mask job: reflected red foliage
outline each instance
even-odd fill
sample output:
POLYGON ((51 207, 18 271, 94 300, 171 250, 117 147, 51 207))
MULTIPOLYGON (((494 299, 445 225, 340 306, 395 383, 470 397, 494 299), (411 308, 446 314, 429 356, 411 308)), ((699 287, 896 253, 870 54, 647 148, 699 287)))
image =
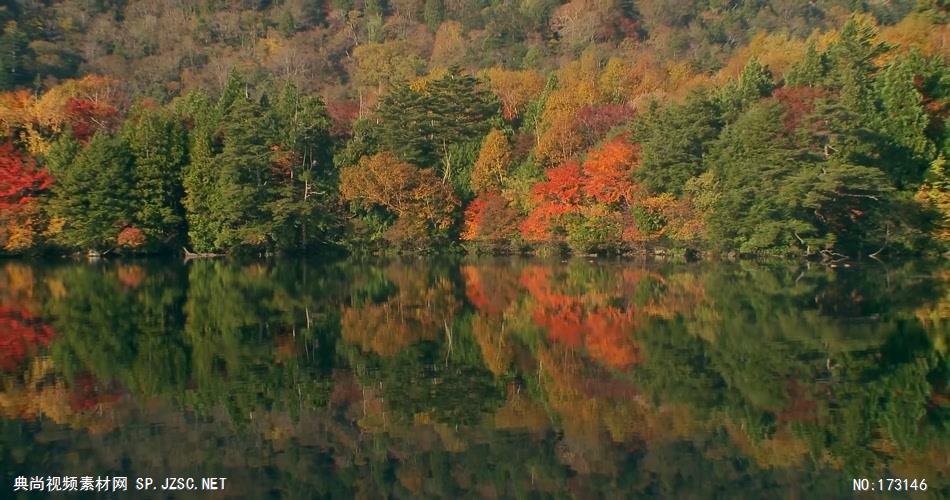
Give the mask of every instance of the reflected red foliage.
POLYGON ((26 308, 16 305, 0 305, 0 371, 5 372, 13 371, 27 358, 36 354, 40 348, 46 347, 54 336, 54 332, 51 327, 43 323, 26 308))
POLYGON ((610 305, 592 304, 589 297, 568 295, 559 291, 551 282, 551 269, 533 266, 522 272, 521 282, 535 300, 536 306, 532 313, 532 319, 535 324, 546 329, 550 340, 572 348, 585 347, 590 356, 608 366, 616 368, 627 368, 640 361, 639 349, 633 337, 637 324, 632 310, 624 310, 610 305))
POLYGON ((120 399, 120 395, 114 391, 100 385, 99 381, 90 374, 85 374, 78 377, 72 388, 72 393, 70 401, 70 406, 73 410, 78 411, 92 410, 103 405, 109 405, 116 402, 120 399))
POLYGON ((517 299, 520 291, 511 278, 511 274, 507 268, 503 267, 497 268, 469 266, 461 267, 461 271, 465 284, 465 293, 468 300, 481 313, 491 317, 500 317, 513 301, 517 299))

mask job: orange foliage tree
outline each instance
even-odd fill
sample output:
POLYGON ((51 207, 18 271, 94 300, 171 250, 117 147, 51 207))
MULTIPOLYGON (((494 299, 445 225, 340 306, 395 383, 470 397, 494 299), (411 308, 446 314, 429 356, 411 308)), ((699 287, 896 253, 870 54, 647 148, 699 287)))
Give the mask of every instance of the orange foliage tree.
POLYGON ((357 165, 344 168, 341 173, 340 193, 343 199, 358 207, 379 207, 396 216, 396 222, 385 232, 386 239, 398 245, 425 245, 445 235, 453 226, 459 201, 431 169, 420 168, 399 160, 389 151, 369 157, 363 157, 357 165))
POLYGON ((564 216, 570 214, 583 214, 585 209, 598 205, 606 205, 611 212, 619 212, 627 205, 634 202, 641 190, 630 178, 639 161, 639 147, 628 143, 621 138, 615 138, 597 150, 593 151, 583 165, 575 161, 569 161, 544 172, 548 180, 536 184, 532 190, 532 200, 535 206, 521 226, 522 236, 529 241, 552 241, 559 229, 563 229, 564 216))
POLYGON ((509 241, 518 235, 518 228, 522 218, 520 213, 511 205, 508 199, 497 193, 483 193, 470 203, 464 214, 464 221, 461 239, 465 241, 479 241, 493 243, 500 243, 509 241))

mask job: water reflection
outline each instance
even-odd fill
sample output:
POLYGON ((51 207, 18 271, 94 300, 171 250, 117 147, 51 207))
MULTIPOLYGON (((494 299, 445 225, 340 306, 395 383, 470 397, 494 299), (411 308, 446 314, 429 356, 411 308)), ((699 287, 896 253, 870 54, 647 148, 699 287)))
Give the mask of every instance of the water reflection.
POLYGON ((244 264, 223 261, 115 263, 43 266, 7 261, 0 271, 0 456, 8 486, 20 474, 214 475, 231 477, 228 491, 235 496, 457 496, 498 497, 563 494, 582 497, 849 496, 852 477, 927 478, 931 494, 947 493, 948 407, 947 333, 950 329, 950 272, 924 263, 843 270, 750 264, 646 265, 624 262, 486 260, 456 262, 414 261, 313 263, 295 261, 244 264))

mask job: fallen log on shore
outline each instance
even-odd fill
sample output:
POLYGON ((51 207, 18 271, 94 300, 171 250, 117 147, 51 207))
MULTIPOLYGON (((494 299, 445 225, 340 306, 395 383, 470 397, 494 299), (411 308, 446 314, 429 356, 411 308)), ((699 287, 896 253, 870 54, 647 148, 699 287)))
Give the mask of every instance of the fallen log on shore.
POLYGON ((214 253, 194 253, 183 247, 185 257, 185 261, 194 259, 211 258, 224 257, 226 254, 214 253))

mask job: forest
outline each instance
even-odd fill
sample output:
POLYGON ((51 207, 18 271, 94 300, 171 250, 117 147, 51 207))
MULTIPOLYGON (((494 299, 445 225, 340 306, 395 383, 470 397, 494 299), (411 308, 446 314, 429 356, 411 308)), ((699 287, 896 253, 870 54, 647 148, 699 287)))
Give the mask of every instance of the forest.
POLYGON ((668 252, 685 255, 780 256, 823 260, 946 253, 950 248, 950 141, 949 3, 944 0, 774 0, 199 0, 4 0, 0 5, 0 242, 3 254, 155 254, 188 251, 219 254, 436 252, 617 254, 668 252))

